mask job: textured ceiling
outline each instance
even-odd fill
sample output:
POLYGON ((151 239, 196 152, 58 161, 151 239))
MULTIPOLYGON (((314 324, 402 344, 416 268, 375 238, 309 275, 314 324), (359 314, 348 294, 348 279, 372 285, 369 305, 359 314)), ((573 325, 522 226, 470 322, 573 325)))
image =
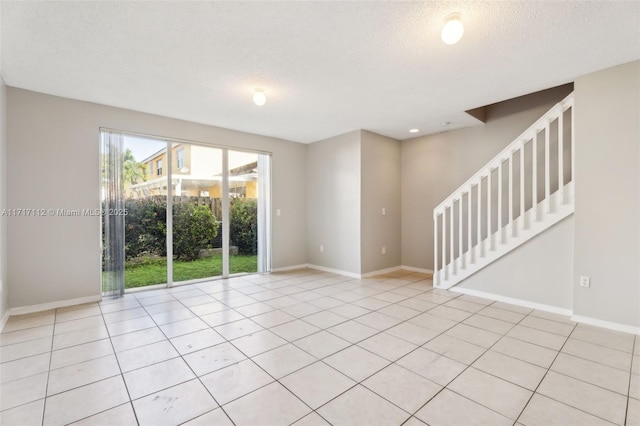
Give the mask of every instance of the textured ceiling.
POLYGON ((1 2, 1 72, 10 86, 302 142, 311 142, 361 128, 399 139, 443 131, 442 122, 452 121, 451 129, 477 123, 463 111, 572 81, 577 76, 640 58, 640 2, 580 1, 472 1, 374 2, 1 2), (449 47, 441 42, 439 34, 445 17, 454 12, 461 13, 466 32, 460 43, 449 47), (255 86, 265 87, 268 98, 266 106, 257 108, 250 99, 255 86), (416 135, 407 132, 415 126, 422 131, 416 135))

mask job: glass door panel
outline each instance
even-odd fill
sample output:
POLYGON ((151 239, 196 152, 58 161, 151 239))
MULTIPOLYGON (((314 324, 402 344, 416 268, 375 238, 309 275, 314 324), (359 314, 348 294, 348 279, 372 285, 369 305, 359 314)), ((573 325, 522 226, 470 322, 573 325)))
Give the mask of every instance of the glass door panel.
POLYGON ((222 150, 193 144, 173 143, 171 153, 172 222, 173 283, 220 276, 222 272, 222 202, 222 150))
POLYGON ((167 283, 166 234, 166 205, 167 183, 166 154, 166 141, 160 140, 124 135, 123 146, 123 167, 125 206, 126 214, 124 223, 125 245, 125 289, 161 284, 167 283))
POLYGON ((230 242, 229 257, 229 274, 244 273, 254 273, 258 271, 257 265, 258 249, 258 154, 254 153, 229 150, 228 154, 229 174, 229 238, 230 242))

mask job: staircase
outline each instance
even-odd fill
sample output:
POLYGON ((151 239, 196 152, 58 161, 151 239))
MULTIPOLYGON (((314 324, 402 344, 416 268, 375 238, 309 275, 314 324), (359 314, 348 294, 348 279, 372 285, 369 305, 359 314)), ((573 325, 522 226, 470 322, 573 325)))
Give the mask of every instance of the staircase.
POLYGON ((443 289, 451 288, 462 281, 573 213, 574 209, 574 135, 573 92, 553 107, 434 209, 434 286, 443 289))

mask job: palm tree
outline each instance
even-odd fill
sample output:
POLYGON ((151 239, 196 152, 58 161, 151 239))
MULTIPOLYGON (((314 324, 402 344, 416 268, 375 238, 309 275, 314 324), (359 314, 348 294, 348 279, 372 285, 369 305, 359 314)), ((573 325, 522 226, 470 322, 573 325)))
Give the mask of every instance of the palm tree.
POLYGON ((124 181, 132 185, 147 180, 146 169, 143 163, 140 163, 136 161, 130 149, 128 147, 124 153, 123 162, 124 181))

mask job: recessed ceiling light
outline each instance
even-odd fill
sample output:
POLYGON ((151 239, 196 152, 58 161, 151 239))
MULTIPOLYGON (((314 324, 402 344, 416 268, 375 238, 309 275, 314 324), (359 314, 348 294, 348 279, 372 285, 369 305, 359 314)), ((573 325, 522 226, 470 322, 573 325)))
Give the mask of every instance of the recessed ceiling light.
POLYGON ((419 132, 419 129, 415 128, 411 129, 408 131, 411 133, 415 133, 419 132))
POLYGON ((446 127, 451 125, 453 123, 449 121, 444 121, 446 122, 442 122, 441 125, 442 127, 446 127))
POLYGON ((260 88, 256 88, 253 97, 253 102, 258 106, 263 106, 266 102, 266 96, 264 92, 264 89, 260 88))
POLYGON ((442 39, 445 44, 451 45, 457 43, 462 37, 464 33, 464 26, 461 20, 460 14, 455 13, 450 15, 446 18, 446 22, 442 30, 441 35, 442 39))

